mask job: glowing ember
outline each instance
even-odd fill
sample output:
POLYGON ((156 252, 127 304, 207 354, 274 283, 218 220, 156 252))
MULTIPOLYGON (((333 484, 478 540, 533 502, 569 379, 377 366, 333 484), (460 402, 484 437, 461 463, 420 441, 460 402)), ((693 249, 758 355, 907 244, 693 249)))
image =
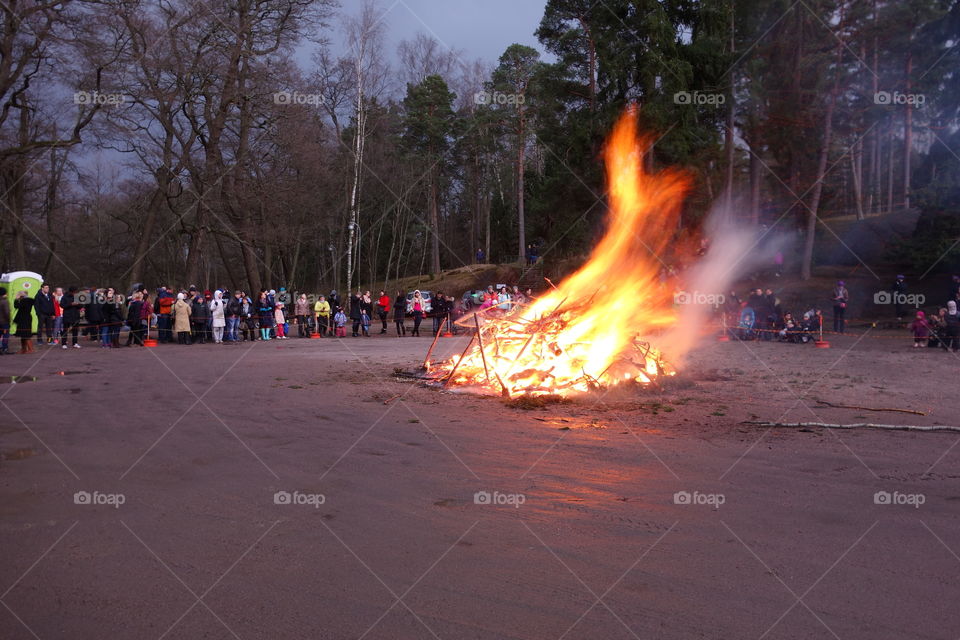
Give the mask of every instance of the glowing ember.
POLYGON ((672 290, 658 279, 661 264, 658 257, 672 240, 688 180, 676 171, 664 171, 653 175, 643 170, 643 152, 649 149, 649 141, 637 136, 635 109, 629 109, 616 124, 605 150, 610 209, 607 232, 584 266, 548 294, 501 317, 493 317, 491 310, 474 320, 481 329, 465 353, 433 367, 430 376, 450 384, 477 387, 480 392, 536 395, 551 394, 568 395, 629 381, 648 384, 660 376, 674 374, 657 349, 641 338, 674 323, 676 316, 672 304, 672 290))

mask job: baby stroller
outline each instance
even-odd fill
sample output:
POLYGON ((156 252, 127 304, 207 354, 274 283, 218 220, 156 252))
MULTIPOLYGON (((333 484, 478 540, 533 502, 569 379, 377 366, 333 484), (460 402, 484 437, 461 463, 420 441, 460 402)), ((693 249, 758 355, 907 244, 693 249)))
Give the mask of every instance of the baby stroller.
POLYGON ((750 307, 745 307, 741 310, 737 333, 737 337, 741 340, 752 340, 756 339, 756 334, 755 329, 756 319, 754 310, 750 307))

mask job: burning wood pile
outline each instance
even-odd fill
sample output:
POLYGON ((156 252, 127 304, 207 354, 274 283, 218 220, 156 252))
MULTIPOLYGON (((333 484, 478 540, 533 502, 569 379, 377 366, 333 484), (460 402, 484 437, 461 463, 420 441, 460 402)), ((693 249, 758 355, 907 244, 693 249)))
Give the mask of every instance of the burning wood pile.
POLYGON ((644 171, 643 157, 649 142, 637 137, 635 110, 630 110, 618 121, 605 151, 610 207, 607 231, 589 259, 577 272, 531 303, 497 317, 495 308, 469 318, 477 332, 461 354, 441 363, 424 362, 430 379, 475 391, 508 395, 571 395, 630 381, 642 384, 656 384, 656 378, 674 373, 659 351, 647 339, 676 322, 672 289, 660 279, 661 257, 673 238, 681 203, 689 182, 681 173, 667 170, 653 175, 644 171))
POLYGON ((559 395, 603 389, 630 379, 643 384, 655 383, 656 377, 674 374, 671 368, 649 342, 634 339, 627 348, 599 370, 592 356, 591 343, 587 341, 571 342, 564 339, 564 332, 584 309, 586 303, 567 305, 563 303, 552 311, 536 319, 528 320, 521 309, 504 317, 487 319, 481 325, 478 314, 474 315, 477 331, 463 353, 438 368, 439 378, 445 385, 475 387, 479 391, 497 391, 505 396, 554 394, 559 395))

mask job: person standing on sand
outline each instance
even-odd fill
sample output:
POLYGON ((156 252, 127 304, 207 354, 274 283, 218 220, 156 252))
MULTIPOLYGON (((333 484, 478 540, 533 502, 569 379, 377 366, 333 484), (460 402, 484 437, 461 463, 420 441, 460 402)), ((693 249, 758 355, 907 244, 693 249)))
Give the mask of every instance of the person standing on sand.
POLYGON ((298 331, 299 338, 308 338, 310 333, 310 327, 309 318, 311 317, 310 310, 310 306, 306 294, 301 293, 296 300, 294 310, 298 331))
POLYGON ((411 337, 420 337, 419 328, 424 316, 425 310, 425 304, 420 291, 416 289, 408 306, 408 310, 414 318, 414 325, 411 333, 411 337))
POLYGON ((914 337, 914 348, 926 347, 930 333, 930 326, 925 318, 925 314, 922 310, 918 310, 914 321, 909 325, 914 337))
POLYGON ((145 346, 142 341, 149 337, 149 332, 152 319, 154 315, 154 308, 150 300, 149 291, 144 288, 141 290, 142 300, 140 320, 140 340, 141 346, 145 346))
POLYGON ((834 317, 834 332, 841 334, 845 333, 845 310, 849 301, 849 293, 843 280, 837 282, 837 286, 833 289, 832 297, 834 317))
POLYGON ((283 302, 275 302, 273 315, 275 324, 275 337, 278 339, 287 339, 287 321, 285 313, 285 306, 283 302))
POLYGON ((405 324, 406 304, 406 295, 404 291, 398 289, 393 305, 394 321, 398 337, 406 335, 405 324))
POLYGON ((360 303, 362 295, 360 291, 358 291, 349 297, 349 301, 350 305, 349 310, 349 317, 352 322, 352 337, 358 337, 360 328, 361 318, 360 303))
POLYGON ((53 297, 48 284, 43 284, 33 303, 38 322, 37 337, 37 345, 43 344, 43 334, 46 333, 48 344, 52 343, 53 337, 53 318, 55 313, 53 297))
POLYGON ((222 297, 224 293, 219 289, 214 292, 214 297, 210 304, 210 314, 213 339, 215 344, 223 344, 223 339, 224 329, 226 325, 225 318, 225 304, 222 297))
POLYGON ((342 307, 340 299, 336 290, 332 290, 327 298, 327 301, 329 304, 332 312, 337 309, 342 307))
MULTIPOLYGON (((172 319, 171 315, 174 302, 174 297, 167 287, 162 286, 157 289, 156 303, 155 307, 157 315, 157 319, 158 339, 160 343, 173 343, 172 323, 172 319)), ((88 306, 87 311, 87 318, 90 322, 90 309, 88 306)))
POLYGON ((210 312, 207 302, 203 294, 199 292, 193 291, 193 295, 187 300, 191 305, 191 313, 192 343, 206 344, 206 325, 210 312))
POLYGON ((241 320, 242 308, 241 292, 237 289, 231 298, 227 301, 225 310, 226 326, 226 335, 225 340, 231 343, 235 343, 239 341, 238 329, 241 320))
POLYGON ((382 324, 382 329, 380 333, 383 334, 387 333, 387 318, 391 302, 385 291, 381 290, 380 293, 377 305, 377 312, 382 324))
POLYGON ((135 291, 133 294, 127 307, 126 318, 126 322, 129 328, 127 339, 125 346, 130 347, 135 341, 139 346, 143 346, 141 334, 141 329, 142 295, 140 291, 135 291))
POLYGON ((333 317, 333 321, 335 326, 335 335, 338 339, 346 336, 346 328, 345 326, 348 320, 346 315, 343 311, 342 307, 337 307, 336 312, 333 317))
POLYGON ((8 353, 9 335, 10 324, 11 320, 10 309, 6 288, 0 286, 0 355, 4 355, 8 353))
POLYGON ((333 328, 331 324, 331 314, 332 310, 330 304, 322 294, 314 305, 314 309, 316 326, 316 330, 319 335, 323 336, 328 333, 333 336, 333 328))
POLYGON ((183 291, 177 294, 176 301, 172 308, 173 326, 173 330, 177 335, 178 343, 182 345, 187 345, 191 344, 190 332, 191 328, 190 317, 191 319, 191 306, 186 300, 186 295, 183 291))
POLYGON ((446 298, 442 291, 438 291, 432 296, 431 305, 432 327, 432 335, 436 335, 442 327, 445 320, 446 302, 446 298))
POLYGON ((947 304, 947 313, 945 318, 946 330, 945 346, 948 350, 957 351, 960 346, 960 315, 958 315, 957 305, 956 301, 950 300, 947 304))
POLYGON ((901 322, 903 318, 905 307, 904 302, 907 290, 907 288, 904 275, 897 275, 894 283, 892 287, 892 292, 897 322, 901 322))
POLYGON ((53 344, 55 345, 59 344, 63 326, 63 314, 60 302, 64 294, 62 288, 58 287, 53 290, 54 317, 53 320, 53 344))
POLYGON ((106 297, 103 305, 104 327, 106 339, 106 346, 109 348, 115 348, 119 347, 119 334, 125 318, 120 298, 113 287, 108 287, 106 291, 106 297))
POLYGON ((35 351, 32 340, 33 331, 32 328, 33 319, 32 312, 34 305, 34 299, 27 296, 26 291, 21 291, 17 293, 14 303, 14 307, 17 311, 13 319, 16 329, 15 335, 21 340, 20 354, 29 354, 35 351))
POLYGON ((369 337, 369 329, 373 310, 373 306, 370 291, 366 291, 360 298, 360 318, 364 337, 369 337))
POLYGON ((265 290, 261 290, 257 304, 257 309, 259 318, 260 340, 265 341, 271 339, 271 331, 274 321, 274 313, 273 304, 265 290))

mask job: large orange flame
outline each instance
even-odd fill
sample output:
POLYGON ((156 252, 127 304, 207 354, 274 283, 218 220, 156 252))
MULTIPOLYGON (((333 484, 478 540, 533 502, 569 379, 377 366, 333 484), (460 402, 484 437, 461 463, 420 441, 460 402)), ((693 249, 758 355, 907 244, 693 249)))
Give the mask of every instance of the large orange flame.
POLYGON ((648 384, 658 376, 673 373, 659 352, 643 339, 676 321, 671 288, 660 280, 661 258, 675 234, 681 203, 690 181, 680 172, 668 170, 651 175, 643 166, 643 154, 650 149, 650 139, 638 135, 636 110, 631 108, 618 120, 605 148, 609 206, 608 229, 586 263, 552 291, 500 318, 485 318, 478 342, 462 357, 458 355, 440 366, 450 384, 478 386, 483 392, 569 395, 630 380, 648 384))

